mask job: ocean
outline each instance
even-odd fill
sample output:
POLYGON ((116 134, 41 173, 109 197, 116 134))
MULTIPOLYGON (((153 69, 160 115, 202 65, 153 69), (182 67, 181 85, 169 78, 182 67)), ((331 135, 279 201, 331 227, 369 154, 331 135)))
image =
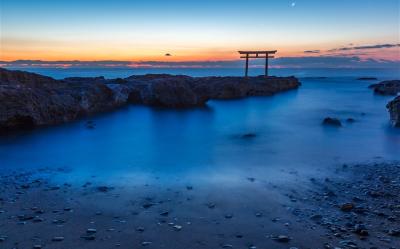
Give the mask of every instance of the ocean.
MULTIPOLYGON (((236 185, 244 175, 254 175, 278 181, 286 181, 280 176, 282 171, 292 170, 313 171, 345 163, 400 159, 400 129, 391 128, 386 104, 394 97, 374 95, 367 85, 386 79, 398 78, 398 72, 391 70, 342 70, 332 69, 308 71, 300 70, 270 70, 273 75, 297 75, 302 83, 300 89, 277 94, 271 97, 254 97, 238 100, 210 101, 206 107, 180 110, 131 105, 112 112, 57 126, 0 137, 0 170, 35 169, 44 167, 69 169, 67 181, 81 181, 95 175, 96 179, 116 183, 160 181, 171 183, 178 180, 206 183, 210 181, 236 185), (326 127, 321 124, 323 119, 328 116, 343 120, 343 128, 326 127), (372 76, 380 78, 374 81, 361 81, 356 79, 362 76, 372 76), (96 123, 96 129, 86 129, 85 122, 90 119, 96 123), (242 134, 255 133, 256 137, 243 139, 242 134), (355 118, 355 123, 346 123, 347 118, 355 118)), ((73 76, 86 76, 125 77, 132 74, 157 73, 186 74, 195 76, 218 75, 240 75, 242 71, 235 69, 214 69, 210 70, 190 69, 105 69, 29 69, 35 72, 58 78, 73 76)))

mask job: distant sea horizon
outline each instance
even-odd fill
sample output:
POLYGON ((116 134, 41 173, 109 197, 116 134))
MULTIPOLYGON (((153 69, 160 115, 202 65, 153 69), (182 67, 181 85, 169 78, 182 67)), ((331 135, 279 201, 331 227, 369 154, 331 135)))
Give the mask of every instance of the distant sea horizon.
MULTIPOLYGON (((238 68, 125 68, 104 67, 88 68, 87 67, 81 68, 73 67, 67 68, 45 67, 6 67, 6 69, 27 71, 52 77, 56 79, 62 79, 68 77, 96 77, 103 76, 108 79, 113 78, 124 78, 132 75, 157 74, 186 75, 196 77, 219 76, 244 76, 244 69, 238 68)), ((293 76, 301 78, 310 77, 375 77, 379 79, 400 79, 400 68, 316 68, 271 68, 269 72, 271 76, 293 76)), ((250 68, 248 73, 252 76, 260 75, 264 74, 264 68, 250 68)))

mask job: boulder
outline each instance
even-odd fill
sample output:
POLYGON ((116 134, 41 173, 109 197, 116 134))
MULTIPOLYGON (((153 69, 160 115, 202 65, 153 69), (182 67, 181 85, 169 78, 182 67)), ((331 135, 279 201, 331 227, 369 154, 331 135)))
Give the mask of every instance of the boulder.
POLYGON ((388 103, 387 107, 389 111, 391 121, 394 127, 400 127, 400 95, 393 100, 388 103))
POLYGON ((336 118, 326 117, 323 121, 323 125, 327 125, 331 126, 340 127, 342 126, 342 124, 340 120, 336 118))
POLYGON ((374 90, 374 93, 382 95, 396 95, 400 93, 400 80, 391 80, 389 81, 384 81, 377 84, 373 84, 368 87, 372 89, 374 90))

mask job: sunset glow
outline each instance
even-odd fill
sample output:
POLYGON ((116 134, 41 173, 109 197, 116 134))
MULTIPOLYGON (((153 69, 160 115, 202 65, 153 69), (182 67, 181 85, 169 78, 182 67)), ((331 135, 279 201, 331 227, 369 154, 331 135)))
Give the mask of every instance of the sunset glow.
POLYGON ((399 32, 399 0, 387 0, 383 6, 379 1, 345 1, 334 2, 316 1, 260 1, 256 0, 243 3, 228 1, 218 1, 186 2, 177 0, 167 2, 154 0, 139 3, 121 0, 116 2, 113 7, 97 1, 50 1, 46 0, 30 1, 22 1, 2 0, 1 5, 1 36, 0 61, 24 60, 63 61, 75 60, 88 61, 106 60, 179 62, 184 61, 221 61, 238 59, 237 49, 278 49, 277 57, 330 56, 356 56, 362 59, 378 59, 396 61, 400 61, 399 32), (167 52, 172 56, 164 56, 167 52))

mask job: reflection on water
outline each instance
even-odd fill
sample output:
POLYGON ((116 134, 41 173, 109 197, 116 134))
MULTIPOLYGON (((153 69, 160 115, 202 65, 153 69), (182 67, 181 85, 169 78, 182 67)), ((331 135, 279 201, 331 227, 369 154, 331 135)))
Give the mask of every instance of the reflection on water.
POLYGON ((158 176, 161 180, 170 181, 181 179, 189 181, 215 181, 234 182, 238 179, 249 176, 279 178, 281 170, 290 169, 306 169, 316 167, 328 167, 336 162, 359 161, 370 160, 380 156, 386 159, 400 159, 400 131, 389 127, 388 114, 385 106, 391 97, 375 96, 367 87, 369 83, 344 78, 336 79, 329 79, 304 79, 302 87, 298 90, 280 94, 272 97, 257 97, 239 100, 225 101, 211 101, 206 108, 182 110, 173 110, 135 106, 130 106, 115 112, 99 115, 92 118, 96 124, 96 128, 92 130, 85 128, 84 120, 63 125, 0 138, 0 167, 4 169, 52 167, 65 167, 71 169, 70 178, 82 180, 95 174, 98 178, 111 181, 123 178, 135 181, 144 181, 150 177, 158 176), (322 127, 321 122, 325 116, 338 117, 344 121, 343 128, 322 127), (242 138, 245 133, 255 133, 255 137, 242 138), (352 124, 344 122, 347 118, 353 118, 357 121, 352 124))

